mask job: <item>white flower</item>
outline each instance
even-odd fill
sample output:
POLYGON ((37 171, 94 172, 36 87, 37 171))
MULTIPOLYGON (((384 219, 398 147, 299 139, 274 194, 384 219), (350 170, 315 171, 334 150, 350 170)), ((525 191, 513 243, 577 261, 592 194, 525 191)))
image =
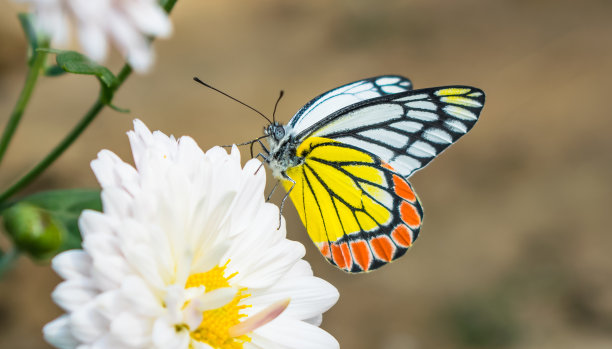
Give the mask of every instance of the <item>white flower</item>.
POLYGON ((251 160, 241 169, 239 153, 234 146, 230 154, 218 146, 204 153, 190 137, 183 137, 177 140, 158 131, 152 133, 137 119, 133 130, 128 133, 134 158, 135 168, 119 159, 114 153, 103 149, 91 165, 102 187, 103 213, 87 210, 81 215, 79 224, 83 239, 83 250, 66 251, 53 259, 53 268, 64 280, 53 293, 52 298, 66 313, 45 326, 43 331, 47 341, 58 348, 214 348, 218 349, 259 348, 339 348, 337 341, 319 327, 323 313, 338 300, 338 291, 324 280, 314 277, 308 263, 303 260, 304 248, 300 243, 287 240, 284 219, 278 231, 278 206, 264 202, 265 171, 258 160, 251 160))
POLYGON ((98 62, 102 62, 107 56, 108 42, 111 41, 136 71, 145 71, 150 67, 153 61, 153 55, 148 36, 165 37, 169 35, 172 29, 167 15, 156 0, 15 0, 19 2, 29 3, 35 13, 40 29, 50 35, 54 45, 65 46, 68 42, 70 37, 69 33, 71 24, 76 28, 79 41, 86 55, 98 62))

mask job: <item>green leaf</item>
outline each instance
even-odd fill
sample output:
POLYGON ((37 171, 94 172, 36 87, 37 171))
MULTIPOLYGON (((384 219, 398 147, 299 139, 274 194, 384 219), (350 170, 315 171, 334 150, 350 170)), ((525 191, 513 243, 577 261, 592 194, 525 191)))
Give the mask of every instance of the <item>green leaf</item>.
POLYGON ((53 66, 46 67, 44 71, 45 76, 53 77, 62 75, 67 72, 60 67, 61 66, 55 65, 51 65, 53 66))
POLYGON ((30 47, 35 51, 38 47, 38 40, 33 22, 34 18, 33 14, 29 13, 19 13, 18 18, 28 41, 30 47))
MULTIPOLYGON (((15 205, 9 209, 4 213, 6 222, 6 214, 14 207, 21 205, 29 210, 23 211, 29 214, 28 219, 33 219, 32 207, 40 210, 39 218, 44 219, 45 227, 52 225, 57 228, 61 237, 59 246, 52 251, 35 255, 31 253, 34 257, 41 258, 47 258, 64 250, 78 248, 81 246, 81 236, 78 227, 78 219, 81 213, 85 209, 89 209, 101 211, 102 207, 99 190, 85 189, 70 189, 66 190, 56 190, 37 193, 22 199, 15 205)), ((46 241, 50 241, 48 237, 46 241)))
POLYGON ((97 77, 104 87, 109 89, 119 82, 118 81, 114 74, 107 68, 93 61, 79 52, 53 49, 39 49, 47 52, 56 54, 56 59, 58 66, 65 71, 70 73, 77 74, 93 75, 97 77))
POLYGON ((130 109, 125 108, 121 108, 116 106, 113 104, 108 104, 109 107, 118 112, 123 113, 130 113, 130 109))
POLYGON ((28 40, 28 45, 29 49, 28 56, 28 65, 32 64, 34 53, 38 47, 38 37, 36 34, 36 30, 34 27, 34 16, 30 13, 20 13, 16 16, 19 18, 19 23, 21 23, 21 29, 23 29, 23 32, 28 40))
POLYGON ((45 35, 38 33, 34 24, 35 20, 35 16, 30 13, 19 13, 18 18, 28 42, 28 46, 29 50, 28 55, 28 65, 31 66, 35 58, 36 51, 42 47, 48 47, 49 42, 49 38, 45 35))

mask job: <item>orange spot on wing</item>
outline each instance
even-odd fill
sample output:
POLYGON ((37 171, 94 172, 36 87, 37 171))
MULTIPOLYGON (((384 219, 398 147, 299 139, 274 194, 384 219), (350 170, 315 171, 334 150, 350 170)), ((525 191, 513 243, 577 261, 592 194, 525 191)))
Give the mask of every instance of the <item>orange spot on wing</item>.
POLYGON ((385 236, 380 236, 370 240, 370 245, 372 248, 376 257, 381 260, 388 262, 392 260, 395 247, 393 245, 389 237, 385 236))
POLYGON ((328 258, 329 260, 331 257, 330 248, 328 243, 324 242, 319 245, 319 247, 320 251, 324 257, 328 258))
POLYGON ((391 234, 391 238, 395 241, 394 242, 403 247, 409 247, 411 244, 411 237, 410 232, 406 225, 402 224, 399 224, 393 231, 391 234))
POLYGON ((372 261, 372 257, 368 247, 364 240, 360 240, 358 241, 354 241, 350 243, 351 250, 356 263, 363 271, 368 271, 370 265, 372 261))
POLYGON ((393 180, 395 187, 395 193, 406 200, 413 202, 417 201, 416 200, 416 197, 413 191, 410 187, 406 180, 394 174, 393 176, 393 180))
POLYGON ((409 203, 405 201, 403 201, 400 206, 400 212, 402 220, 411 227, 420 227, 421 219, 415 207, 409 203))
POLYGON ((353 262, 353 259, 350 253, 348 244, 346 243, 342 243, 340 246, 346 266, 345 268, 346 270, 350 270, 352 266, 353 262))
POLYGON ((390 170, 395 171, 389 164, 383 161, 381 164, 381 166, 385 168, 390 170))
POLYGON ((344 259, 340 246, 339 246, 335 244, 331 244, 331 248, 332 258, 333 261, 338 267, 342 269, 346 269, 346 262, 344 259))

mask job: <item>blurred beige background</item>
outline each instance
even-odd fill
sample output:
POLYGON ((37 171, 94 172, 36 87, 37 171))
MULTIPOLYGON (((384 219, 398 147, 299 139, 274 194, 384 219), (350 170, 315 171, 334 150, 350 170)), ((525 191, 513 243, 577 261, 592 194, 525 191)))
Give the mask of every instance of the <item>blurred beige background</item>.
MULTIPOLYGON (((401 74, 411 78, 416 88, 463 83, 483 88, 488 99, 479 123, 470 134, 411 179, 427 213, 419 241, 404 258, 372 274, 350 276, 328 265, 310 242, 292 205, 285 210, 290 238, 304 242, 315 273, 340 288, 339 303, 324 316, 323 326, 346 348, 417 349, 442 348, 612 348, 612 232, 610 226, 612 210, 612 104, 610 98, 612 71, 612 3, 608 1, 447 0, 375 1, 356 0, 316 1, 179 1, 172 16, 175 29, 172 39, 155 42, 158 60, 151 74, 131 77, 118 93, 115 104, 133 110, 128 116, 106 109, 76 144, 27 190, 97 186, 88 164, 100 149, 108 148, 128 160, 129 152, 126 134, 136 116, 152 128, 176 135, 191 135, 204 148, 248 140, 260 135, 265 122, 253 112, 192 82, 194 74, 269 114, 280 89, 287 91, 276 117, 285 122, 309 99, 326 90, 357 79, 387 73, 401 74)), ((97 82, 83 75, 41 79, 0 172, 0 187, 6 187, 53 146, 80 117, 97 95, 97 82)), ((0 348, 48 348, 41 336, 41 326, 61 313, 48 296, 59 280, 48 267, 23 259, 0 283, 0 348)), ((5 2, 0 13, 0 126, 4 125, 23 82, 25 45, 15 14, 17 6, 5 2)), ((108 64, 116 71, 122 63, 116 56, 108 64)))

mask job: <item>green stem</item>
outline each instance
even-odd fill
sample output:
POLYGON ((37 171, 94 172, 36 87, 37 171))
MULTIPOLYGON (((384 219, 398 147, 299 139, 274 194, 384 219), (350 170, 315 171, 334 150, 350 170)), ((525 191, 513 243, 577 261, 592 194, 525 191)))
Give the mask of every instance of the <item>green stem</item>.
MULTIPOLYGON (((4 202, 14 194, 30 183, 36 178, 54 162, 82 133, 96 117, 105 106, 101 99, 100 97, 78 123, 53 150, 33 168, 4 192, 0 196, 0 203, 4 202)), ((127 78, 131 73, 133 69, 126 63, 117 77, 118 81, 116 85, 112 86, 111 91, 115 92, 127 78)))
POLYGON ((9 270, 17 259, 19 255, 19 250, 18 252, 17 248, 14 248, 9 251, 3 254, 0 254, 0 278, 3 276, 5 272, 9 270))
POLYGON ((79 122, 59 144, 33 168, 15 183, 9 187, 6 191, 0 194, 0 203, 3 202, 30 183, 36 178, 56 160, 76 139, 94 119, 103 108, 104 104, 98 99, 96 102, 79 122))
MULTIPOLYGON (((6 205, 2 205, 6 200, 29 184, 35 179, 55 161, 80 135, 95 118, 106 105, 102 101, 101 94, 94 104, 79 122, 59 144, 32 169, 0 195, 0 205, 6 207, 6 205)), ((126 63, 117 76, 117 83, 110 88, 112 94, 114 94, 132 72, 132 68, 126 63)), ((167 0, 163 5, 165 12, 170 13, 177 1, 178 0, 167 0)))
MULTIPOLYGON (((25 83, 13 111, 4 130, 2 137, 0 140, 0 161, 1 163, 9 144, 18 126, 22 116, 29 101, 33 90, 42 69, 44 65, 47 54, 46 52, 34 51, 33 54, 35 56, 29 68, 25 83)), ((40 47, 49 46, 43 44, 40 47)))

